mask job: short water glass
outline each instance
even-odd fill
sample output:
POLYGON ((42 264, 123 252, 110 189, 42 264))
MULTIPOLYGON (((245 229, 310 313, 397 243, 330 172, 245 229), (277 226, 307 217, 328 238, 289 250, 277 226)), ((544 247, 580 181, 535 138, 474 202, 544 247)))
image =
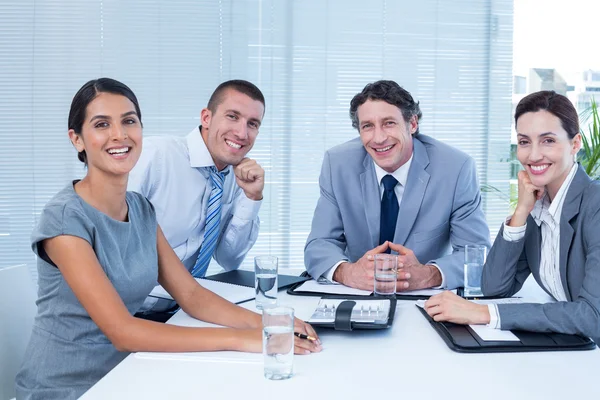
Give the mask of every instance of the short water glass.
POLYGON ((483 295, 481 289, 481 280, 483 268, 486 260, 487 252, 487 247, 483 245, 466 245, 465 248, 464 275, 464 297, 479 297, 483 295))
POLYGON ((397 255, 389 254, 374 254, 374 295, 381 297, 395 297, 397 282, 397 255))
POLYGON ((255 303, 257 309, 263 309, 269 307, 277 306, 278 278, 278 258, 274 256, 258 256, 254 258, 255 276, 255 303))
POLYGON ((290 378, 293 374, 294 344, 294 309, 289 307, 280 307, 264 308, 262 316, 263 330, 263 344, 264 374, 265 378, 273 380, 281 380, 290 378))

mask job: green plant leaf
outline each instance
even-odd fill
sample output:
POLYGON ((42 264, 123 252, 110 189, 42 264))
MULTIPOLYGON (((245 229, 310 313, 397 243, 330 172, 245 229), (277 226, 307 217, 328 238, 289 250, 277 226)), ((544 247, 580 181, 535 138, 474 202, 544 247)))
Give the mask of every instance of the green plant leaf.
POLYGON ((583 128, 581 129, 582 143, 583 147, 580 153, 579 160, 588 175, 594 179, 600 179, 600 116, 598 110, 598 106, 594 98, 592 98, 591 105, 588 109, 584 110, 580 113, 581 124, 590 123, 586 132, 583 128))

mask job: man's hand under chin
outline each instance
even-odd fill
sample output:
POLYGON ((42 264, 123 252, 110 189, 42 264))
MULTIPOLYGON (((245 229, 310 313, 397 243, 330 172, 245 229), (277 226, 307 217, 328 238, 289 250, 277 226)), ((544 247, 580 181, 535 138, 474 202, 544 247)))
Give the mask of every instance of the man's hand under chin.
POLYGON ((262 200, 263 196, 264 182, 264 177, 265 173, 263 169, 255 160, 248 158, 244 158, 239 164, 233 167, 233 171, 236 177, 236 181, 238 185, 244 192, 247 198, 255 201, 262 200))
POLYGON ((438 268, 432 265, 424 265, 419 262, 413 251, 399 244, 389 243, 390 249, 398 253, 398 267, 397 290, 398 292, 402 291, 422 289, 439 286, 442 284, 442 277, 438 268))

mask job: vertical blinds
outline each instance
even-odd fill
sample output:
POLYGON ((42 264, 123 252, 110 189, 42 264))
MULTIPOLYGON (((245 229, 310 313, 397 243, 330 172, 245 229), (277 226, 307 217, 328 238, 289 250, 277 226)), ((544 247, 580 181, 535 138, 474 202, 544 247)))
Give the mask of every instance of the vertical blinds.
MULTIPOLYGON (((508 190, 509 165, 512 56, 512 0, 423 0, 419 2, 374 0, 367 4, 359 0, 293 0, 95 1, 40 1, 6 0, 0 3, 0 119, 0 140, 3 156, 0 160, 0 267, 26 262, 34 271, 35 259, 29 247, 29 235, 44 204, 70 180, 85 174, 66 136, 67 115, 72 96, 85 81, 105 75, 124 81, 136 92, 142 109, 145 135, 184 135, 199 123, 199 113, 214 88, 225 79, 242 78, 256 83, 266 95, 266 116, 252 153, 267 173, 259 239, 244 263, 244 268, 251 268, 254 254, 279 255, 281 267, 303 269, 303 249, 319 193, 318 178, 324 150, 357 136, 348 116, 349 100, 368 83, 379 79, 394 79, 420 101, 424 116, 419 130, 465 151, 476 159, 480 181, 508 190)), ((484 193, 484 209, 493 235, 508 211, 502 199, 484 193)))

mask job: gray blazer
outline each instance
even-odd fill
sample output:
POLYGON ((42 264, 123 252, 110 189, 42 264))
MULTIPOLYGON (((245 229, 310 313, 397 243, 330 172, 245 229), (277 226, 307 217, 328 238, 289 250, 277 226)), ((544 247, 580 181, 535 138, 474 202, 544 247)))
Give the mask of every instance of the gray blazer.
MULTIPOLYGON (((560 223, 560 275, 568 301, 546 304, 513 304, 497 305, 502 329, 518 329, 542 332, 556 332, 588 336, 600 344, 600 182, 591 180, 580 166, 568 190, 563 206, 560 223)), ((541 251, 541 230, 530 215, 527 221, 525 237, 521 240, 512 242, 503 239, 503 228, 501 228, 485 264, 482 279, 482 292, 488 296, 511 296, 519 290, 531 272, 538 283, 546 292, 539 275, 541 251)))
MULTIPOLYGON (((394 243, 401 244, 413 250, 420 263, 435 262, 444 273, 446 287, 455 288, 463 285, 464 244, 482 244, 490 247, 489 231, 480 206, 481 201, 474 160, 461 151, 420 133, 413 141, 414 149, 413 158, 400 208, 394 239, 394 243)), ((311 231, 306 243, 304 257, 308 273, 316 279, 341 260, 356 261, 369 251, 378 245, 380 220, 381 196, 372 158, 365 150, 359 137, 329 150, 325 154, 319 182, 321 193, 314 214, 311 231)))

